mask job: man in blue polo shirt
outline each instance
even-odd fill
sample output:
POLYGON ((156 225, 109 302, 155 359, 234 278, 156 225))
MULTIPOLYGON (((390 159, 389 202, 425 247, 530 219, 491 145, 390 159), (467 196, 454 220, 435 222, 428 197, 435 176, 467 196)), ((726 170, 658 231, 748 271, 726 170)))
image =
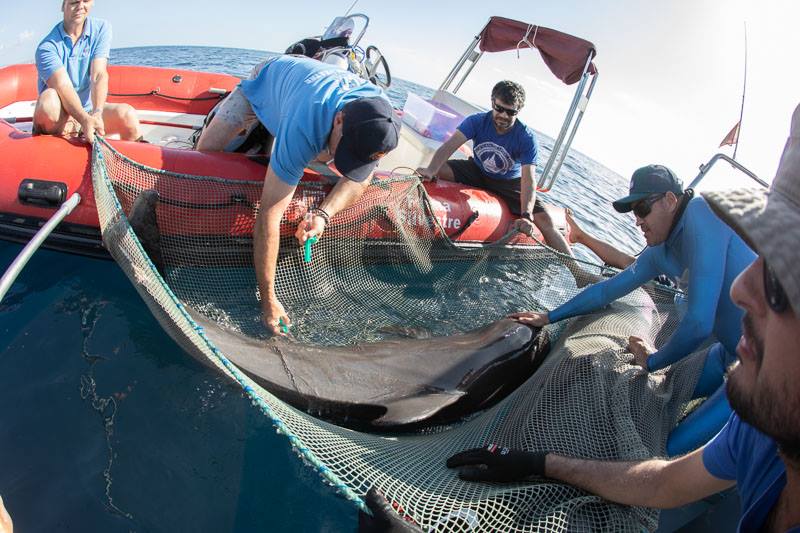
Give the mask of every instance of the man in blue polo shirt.
POLYGON ((731 299, 744 310, 743 333, 736 349, 740 359, 730 367, 726 389, 734 412, 722 430, 704 447, 674 460, 653 459, 635 462, 614 462, 577 459, 540 451, 518 451, 492 445, 459 453, 447 460, 447 466, 460 469, 460 478, 473 481, 523 481, 531 476, 545 476, 572 484, 614 502, 630 505, 660 508, 678 507, 736 485, 741 499, 742 514, 738 531, 800 532, 800 315, 800 164, 800 106, 796 107, 792 120, 791 133, 770 191, 747 189, 703 194, 714 212, 758 252, 758 259, 744 270, 731 287, 731 299))
POLYGON ((107 103, 108 87, 108 77, 107 66, 111 42, 111 27, 108 22, 88 17, 95 0, 62 0, 63 21, 56 25, 37 47, 36 54, 39 93, 33 117, 33 135, 42 134, 65 135, 82 133, 88 142, 93 143, 95 134, 119 134, 123 140, 140 140, 139 125, 135 110, 129 105, 107 103))
POLYGON ((525 93, 523 87, 515 82, 505 80, 497 83, 491 92, 492 110, 471 115, 460 124, 454 134, 438 148, 427 167, 417 169, 418 174, 426 178, 458 182, 495 193, 505 201, 511 212, 519 218, 515 224, 520 231, 530 233, 533 224, 539 228, 547 244, 558 251, 572 255, 569 246, 564 238, 555 228, 550 216, 536 196, 535 168, 537 163, 538 145, 534 131, 516 118, 525 103, 525 93), (473 156, 466 160, 448 159, 455 151, 468 140, 473 140, 473 156))
POLYGON ((305 57, 278 56, 256 67, 250 80, 244 80, 224 101, 198 140, 196 149, 208 151, 234 150, 260 121, 273 138, 272 152, 264 183, 254 234, 254 261, 261 299, 263 322, 273 333, 282 334, 281 325, 289 326, 290 320, 275 291, 275 275, 278 255, 280 222, 307 165, 313 161, 325 163, 342 176, 321 204, 313 210, 310 221, 302 220, 295 235, 301 244, 313 237, 321 237, 330 218, 359 198, 368 185, 380 158, 396 147, 399 136, 399 124, 388 98, 380 88, 340 68, 305 57))

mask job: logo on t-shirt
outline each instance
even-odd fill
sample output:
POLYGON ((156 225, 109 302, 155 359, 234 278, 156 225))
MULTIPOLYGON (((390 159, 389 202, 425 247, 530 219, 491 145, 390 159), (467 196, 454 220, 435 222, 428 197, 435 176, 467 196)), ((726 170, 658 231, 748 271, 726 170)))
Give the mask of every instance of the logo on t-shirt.
POLYGON ((339 86, 342 90, 350 90, 363 85, 367 83, 366 80, 359 78, 348 71, 337 68, 333 68, 315 72, 303 81, 308 85, 314 85, 324 79, 337 82, 339 86))
POLYGON ((492 174, 503 175, 509 172, 514 167, 514 161, 505 148, 495 143, 487 141, 479 144, 474 147, 474 156, 486 173, 492 174))

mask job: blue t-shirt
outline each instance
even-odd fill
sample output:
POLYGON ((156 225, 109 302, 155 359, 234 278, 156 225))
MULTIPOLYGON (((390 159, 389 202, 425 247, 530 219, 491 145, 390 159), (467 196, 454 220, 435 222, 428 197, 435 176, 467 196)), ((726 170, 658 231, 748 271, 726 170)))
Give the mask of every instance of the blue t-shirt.
POLYGON ((744 312, 730 299, 730 288, 735 278, 756 259, 756 255, 733 230, 716 216, 701 196, 690 200, 681 218, 664 243, 646 249, 628 268, 611 278, 592 285, 549 313, 549 320, 553 322, 594 311, 627 294, 654 278, 663 274, 673 278, 679 277, 688 269, 688 310, 668 342, 648 359, 649 370, 656 370, 666 367, 694 351, 713 333, 730 354, 734 354, 741 334, 741 322, 744 312))
POLYGON ((338 67, 305 57, 281 56, 266 64, 255 79, 242 81, 239 86, 260 121, 275 138, 270 164, 277 176, 287 184, 295 185, 299 182, 308 163, 325 148, 335 115, 349 102, 366 97, 386 96, 380 88, 338 67))
MULTIPOLYGON (((778 454, 775 441, 741 420, 737 414, 733 413, 724 427, 703 449, 703 462, 707 471, 717 478, 736 481, 743 511, 738 528, 739 532, 760 531, 769 513, 776 503, 781 492, 786 484, 786 474, 785 465, 778 454)), ((795 533, 800 532, 800 527, 794 527, 789 531, 795 533)))
POLYGON ((90 81, 91 63, 94 59, 109 59, 112 34, 111 25, 103 20, 91 18, 85 20, 84 31, 75 44, 65 32, 63 22, 56 25, 37 47, 35 58, 38 74, 38 84, 39 94, 47 88, 47 80, 60 68, 65 68, 83 106, 87 111, 91 109, 90 81))
POLYGON ((458 128, 468 140, 473 140, 474 160, 486 176, 493 179, 516 179, 521 177, 521 165, 537 164, 538 145, 534 131, 517 119, 511 130, 501 135, 497 133, 492 118, 492 111, 484 113, 478 113, 465 118, 458 128))

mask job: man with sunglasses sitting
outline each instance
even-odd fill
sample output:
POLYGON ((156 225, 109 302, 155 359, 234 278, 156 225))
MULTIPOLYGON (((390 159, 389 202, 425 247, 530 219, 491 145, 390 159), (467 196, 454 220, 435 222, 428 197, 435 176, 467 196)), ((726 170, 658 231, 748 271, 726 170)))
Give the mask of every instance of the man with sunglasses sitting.
POLYGON ((694 392, 694 397, 712 397, 682 422, 670 435, 667 450, 670 455, 684 453, 707 441, 721 428, 731 411, 722 388, 724 371, 735 359, 736 346, 741 335, 742 310, 735 305, 729 295, 732 282, 755 258, 753 251, 733 230, 714 215, 706 201, 689 190, 684 191, 681 183, 671 170, 661 165, 648 165, 635 171, 631 180, 629 195, 612 203, 618 212, 633 212, 647 242, 648 246, 632 265, 613 277, 592 285, 549 313, 525 312, 512 315, 520 321, 537 326, 592 312, 627 294, 661 274, 674 279, 688 272, 688 306, 680 324, 671 337, 660 349, 655 350, 639 337, 630 336, 629 349, 634 355, 635 363, 650 371, 662 369, 695 351, 714 334, 718 342, 710 348, 702 374, 694 392))
POLYGON ((461 123, 454 134, 440 146, 427 167, 417 169, 418 173, 425 178, 458 182, 493 192, 504 200, 513 214, 520 217, 515 226, 521 231, 530 233, 533 223, 539 228, 548 246, 570 255, 569 245, 561 234, 556 230, 548 213, 536 197, 535 179, 538 145, 534 131, 516 118, 525 103, 525 93, 523 87, 512 81, 505 80, 497 83, 491 92, 492 109, 488 112, 471 115, 461 123), (447 159, 468 140, 472 140, 474 157, 467 159, 447 159))
POLYGON ((743 333, 736 348, 740 359, 730 367, 726 388, 734 411, 722 430, 700 449, 674 460, 614 461, 583 460, 544 452, 517 451, 493 445, 462 452, 448 459, 447 467, 460 468, 460 478, 475 481, 519 482, 533 476, 546 476, 575 486, 614 502, 635 506, 671 508, 694 502, 735 485, 740 497, 742 511, 738 531, 800 532, 800 314, 800 168, 800 105, 793 114, 791 133, 770 191, 747 189, 703 194, 712 210, 759 253, 758 258, 737 277, 730 289, 730 299, 743 310, 743 333))

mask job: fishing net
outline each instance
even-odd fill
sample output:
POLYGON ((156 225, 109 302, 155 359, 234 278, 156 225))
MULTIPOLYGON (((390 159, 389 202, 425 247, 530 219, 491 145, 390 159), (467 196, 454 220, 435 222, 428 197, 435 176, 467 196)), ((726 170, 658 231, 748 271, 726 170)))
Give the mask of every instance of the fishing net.
MULTIPOLYGON (((286 404, 245 375, 213 341, 231 334, 261 342, 268 336, 262 325, 252 258, 252 231, 262 183, 178 174, 145 167, 126 158, 101 140, 95 144, 91 169, 104 243, 162 325, 187 351, 232 378, 289 439, 295 451, 344 496, 363 508, 362 496, 374 485, 400 504, 425 531, 482 531, 653 530, 657 525, 657 511, 616 505, 554 480, 512 484, 467 483, 445 467, 445 459, 456 452, 492 442, 518 449, 545 450, 582 458, 633 460, 664 454, 667 435, 685 409, 702 366, 703 352, 684 359, 666 371, 647 373, 630 364, 631 356, 625 352, 629 335, 639 335, 660 346, 674 330, 678 320, 674 291, 647 286, 597 312, 550 327, 553 348, 542 366, 516 390, 494 406, 459 423, 414 434, 378 435, 339 427, 286 404), (144 191, 157 191, 160 249, 149 258, 126 216, 144 191)), ((307 210, 322 201, 323 187, 300 186, 282 221, 276 286, 279 298, 292 315, 294 342, 320 347, 356 345, 367 354, 371 343, 414 329, 439 337, 471 330, 518 310, 554 308, 602 272, 597 266, 578 262, 516 234, 495 245, 466 247, 452 243, 435 217, 424 187, 413 176, 375 180, 356 204, 334 216, 308 262, 292 233, 307 210)), ((266 349, 262 357, 277 356, 266 349)))

